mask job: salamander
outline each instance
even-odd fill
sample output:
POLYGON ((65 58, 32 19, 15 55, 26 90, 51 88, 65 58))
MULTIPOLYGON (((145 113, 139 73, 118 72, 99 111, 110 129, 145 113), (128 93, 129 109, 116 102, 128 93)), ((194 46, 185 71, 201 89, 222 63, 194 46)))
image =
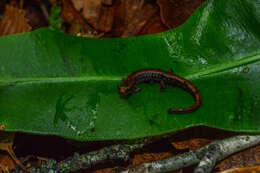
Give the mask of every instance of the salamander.
POLYGON ((133 94, 140 91, 142 89, 136 85, 142 83, 149 83, 151 84, 155 82, 160 83, 161 87, 160 90, 163 91, 165 90, 165 86, 166 84, 178 87, 190 93, 193 97, 195 101, 195 103, 193 106, 186 108, 175 109, 171 109, 167 112, 170 114, 175 114, 188 113, 192 112, 196 110, 200 107, 202 101, 201 96, 199 92, 195 86, 189 81, 186 79, 181 77, 174 74, 172 70, 166 71, 165 71, 158 69, 144 69, 133 72, 127 78, 123 78, 122 81, 121 85, 118 86, 119 93, 122 98, 127 98, 133 94))

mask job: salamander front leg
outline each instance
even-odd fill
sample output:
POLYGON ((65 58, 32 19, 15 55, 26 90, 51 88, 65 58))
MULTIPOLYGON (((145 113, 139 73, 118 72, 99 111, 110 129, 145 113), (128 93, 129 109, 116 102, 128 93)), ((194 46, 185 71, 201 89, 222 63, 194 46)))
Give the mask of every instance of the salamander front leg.
POLYGON ((169 69, 168 72, 172 74, 174 73, 173 69, 169 69))
POLYGON ((166 87, 165 82, 164 80, 160 80, 160 87, 161 85, 160 90, 161 92, 165 91, 166 87))
POLYGON ((141 89, 141 88, 135 85, 133 89, 134 92, 136 93, 142 90, 141 89))
POLYGON ((169 69, 168 72, 169 73, 173 74, 173 72, 174 74, 173 69, 169 69))

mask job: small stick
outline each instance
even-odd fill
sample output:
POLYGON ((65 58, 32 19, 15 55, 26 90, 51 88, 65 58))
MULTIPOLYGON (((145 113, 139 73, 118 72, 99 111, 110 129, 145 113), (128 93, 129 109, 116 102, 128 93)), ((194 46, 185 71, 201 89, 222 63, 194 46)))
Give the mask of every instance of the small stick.
MULTIPOLYGON (((82 169, 86 169, 91 167, 97 164, 102 163, 107 161, 120 160, 127 161, 129 158, 130 153, 139 148, 143 148, 144 144, 135 144, 131 145, 127 144, 117 144, 119 145, 114 145, 102 148, 102 149, 84 154, 80 155, 77 153, 74 154, 74 156, 68 158, 62 161, 58 162, 54 160, 50 159, 45 163, 41 165, 41 168, 38 168, 34 167, 28 168, 28 172, 35 173, 44 173, 48 172, 57 173, 64 173, 73 172, 82 169)), ((21 173, 25 171, 19 170, 21 173)))
POLYGON ((222 140, 216 141, 209 144, 197 150, 192 150, 186 153, 182 154, 169 158, 163 160, 146 163, 140 165, 126 170, 120 173, 160 173, 172 171, 199 163, 198 167, 195 169, 195 173, 207 173, 211 172, 217 162, 223 159, 232 154, 250 147, 260 144, 260 135, 253 136, 249 136, 239 135, 241 136, 236 136, 222 140))

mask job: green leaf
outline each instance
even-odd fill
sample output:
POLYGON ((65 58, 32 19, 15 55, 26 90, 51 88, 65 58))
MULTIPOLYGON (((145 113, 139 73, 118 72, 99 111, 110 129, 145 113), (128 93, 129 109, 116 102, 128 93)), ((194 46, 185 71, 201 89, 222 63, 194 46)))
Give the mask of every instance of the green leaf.
POLYGON ((120 139, 133 139, 164 134, 193 126, 202 125, 234 131, 253 132, 260 132, 260 9, 260 0, 209 0, 202 5, 185 24, 175 29, 160 34, 122 39, 98 39, 78 38, 46 29, 42 29, 29 33, 9 36, 0 38, 0 124, 6 124, 6 131, 15 131, 56 135, 81 141, 120 139), (188 79, 198 87, 202 97, 202 106, 196 111, 192 113, 179 115, 169 115, 166 111, 170 108, 179 108, 189 106, 193 104, 192 96, 180 89, 168 86, 165 92, 158 92, 159 84, 152 85, 142 84, 142 91, 126 99, 121 99, 118 94, 117 87, 121 82, 121 78, 128 76, 131 72, 145 68, 159 68, 164 70, 173 69, 175 73, 188 79))
POLYGON ((50 26, 50 28, 55 30, 58 31, 62 31, 61 27, 62 23, 62 19, 60 15, 60 11, 61 11, 60 7, 56 5, 52 6, 49 20, 50 26))

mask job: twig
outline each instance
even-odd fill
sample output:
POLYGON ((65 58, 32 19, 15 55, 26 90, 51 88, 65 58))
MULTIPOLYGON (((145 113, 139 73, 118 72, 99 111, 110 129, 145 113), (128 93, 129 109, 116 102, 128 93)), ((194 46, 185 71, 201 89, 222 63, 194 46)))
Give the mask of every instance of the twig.
MULTIPOLYGON (((31 167, 31 168, 27 170, 32 173, 44 173, 48 172, 57 173, 64 173, 76 171, 81 169, 85 169, 89 168, 94 165, 105 162, 105 161, 122 160, 127 161, 129 158, 129 154, 135 150, 144 146, 144 144, 135 144, 131 145, 127 144, 121 145, 123 144, 119 144, 117 145, 109 146, 96 151, 90 152, 86 154, 80 155, 76 153, 74 156, 68 158, 62 161, 57 163, 55 160, 48 160, 47 163, 42 165, 41 168, 37 168, 31 167)), ((20 170, 19 169, 19 173, 24 171, 20 170)))
POLYGON ((193 150, 183 154, 178 155, 174 157, 162 160, 149 163, 145 163, 140 165, 121 172, 122 173, 159 173, 173 171, 185 167, 199 163, 198 167, 195 169, 195 173, 206 173, 211 172, 215 165, 215 163, 221 160, 234 153, 242 150, 256 145, 260 143, 260 135, 252 136, 248 136, 240 135, 211 143, 197 150, 193 150))
POLYGON ((41 9, 43 13, 43 15, 48 23, 49 21, 49 14, 47 9, 41 0, 37 0, 37 2, 38 2, 41 9))
POLYGON ((134 151, 135 149, 143 147, 143 144, 135 144, 133 145, 116 145, 108 147, 106 147, 98 151, 94 151, 84 155, 75 155, 72 157, 58 163, 57 167, 59 171, 64 173, 74 171, 81 169, 85 169, 90 167, 90 166, 106 161, 117 160, 121 160, 128 161, 130 152, 134 151))

